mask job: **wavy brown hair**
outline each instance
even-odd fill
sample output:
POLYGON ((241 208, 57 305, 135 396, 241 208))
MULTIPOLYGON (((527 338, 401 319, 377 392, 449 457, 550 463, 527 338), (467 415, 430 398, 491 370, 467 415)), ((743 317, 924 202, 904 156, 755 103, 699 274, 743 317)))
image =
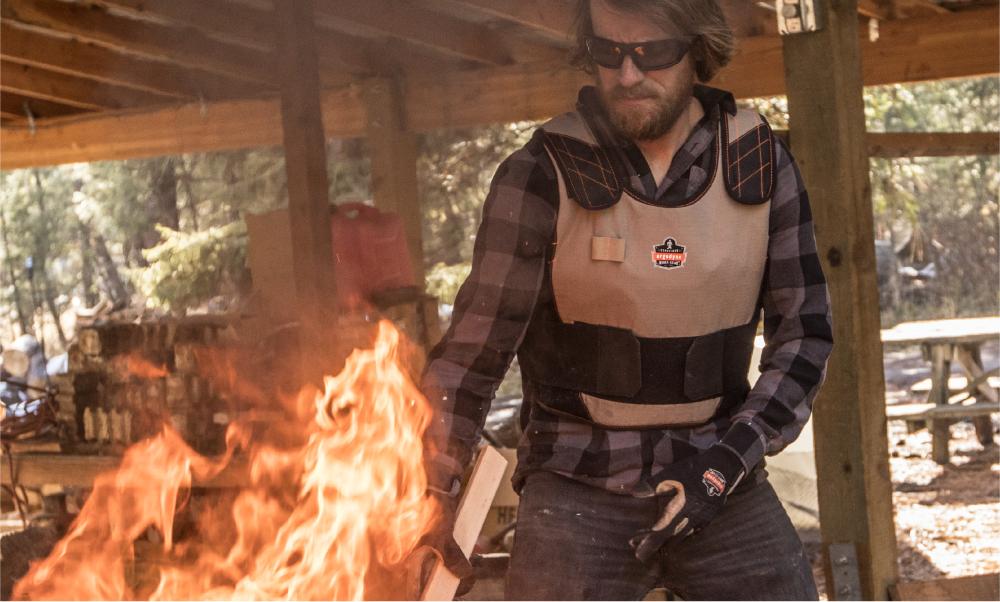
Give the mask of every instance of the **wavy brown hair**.
MULTIPOLYGON (((671 26, 694 39, 690 50, 698 79, 703 82, 709 82, 720 69, 729 63, 735 51, 735 44, 733 32, 726 22, 723 13, 716 0, 600 0, 615 10, 645 16, 664 27, 671 26)), ((594 66, 586 51, 585 38, 594 34, 591 13, 591 0, 577 0, 575 23, 576 35, 575 46, 571 55, 572 64, 592 74, 594 66)))

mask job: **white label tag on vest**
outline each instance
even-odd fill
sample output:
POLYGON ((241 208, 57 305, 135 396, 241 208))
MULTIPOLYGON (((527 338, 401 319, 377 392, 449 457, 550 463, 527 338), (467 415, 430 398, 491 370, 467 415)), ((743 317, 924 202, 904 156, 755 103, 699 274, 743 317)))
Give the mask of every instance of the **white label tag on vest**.
POLYGON ((625 240, 617 238, 593 236, 592 239, 592 259, 601 261, 625 262, 625 240))

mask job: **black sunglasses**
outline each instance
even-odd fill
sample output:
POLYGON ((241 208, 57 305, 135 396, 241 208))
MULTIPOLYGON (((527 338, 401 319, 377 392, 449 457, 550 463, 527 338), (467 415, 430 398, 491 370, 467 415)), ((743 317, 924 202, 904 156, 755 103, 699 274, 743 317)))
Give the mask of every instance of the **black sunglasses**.
POLYGON ((692 43, 692 39, 664 39, 632 44, 621 43, 594 36, 586 36, 585 45, 589 56, 593 62, 600 66, 612 69, 620 68, 623 63, 625 56, 630 56, 634 64, 641 70, 646 71, 664 69, 675 65, 680 62, 688 51, 692 43))

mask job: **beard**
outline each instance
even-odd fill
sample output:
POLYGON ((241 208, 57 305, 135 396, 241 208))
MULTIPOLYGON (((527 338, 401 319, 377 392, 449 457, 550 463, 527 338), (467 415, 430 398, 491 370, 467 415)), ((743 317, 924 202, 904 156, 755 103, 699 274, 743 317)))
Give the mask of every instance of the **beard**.
POLYGON ((608 91, 598 85, 600 99, 610 119, 611 124, 619 135, 631 140, 647 141, 660 138, 672 128, 688 106, 693 95, 694 79, 672 90, 657 90, 648 80, 630 88, 624 88, 617 85, 608 91), (624 107, 619 100, 650 99, 651 106, 638 106, 624 107))

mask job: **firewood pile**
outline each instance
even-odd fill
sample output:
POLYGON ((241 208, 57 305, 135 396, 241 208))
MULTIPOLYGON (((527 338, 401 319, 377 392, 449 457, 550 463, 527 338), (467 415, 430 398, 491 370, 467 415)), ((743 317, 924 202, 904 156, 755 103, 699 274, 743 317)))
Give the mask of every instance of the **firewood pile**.
POLYGON ((57 390, 58 418, 64 427, 59 443, 62 450, 78 453, 117 453, 129 445, 155 432, 164 419, 169 419, 187 441, 195 445, 210 445, 212 439, 221 434, 215 424, 220 416, 213 416, 221 407, 220 390, 199 371, 197 349, 226 344, 232 326, 221 318, 201 316, 181 319, 163 319, 144 323, 103 321, 82 329, 68 351, 68 373, 54 377, 51 382, 57 390))

